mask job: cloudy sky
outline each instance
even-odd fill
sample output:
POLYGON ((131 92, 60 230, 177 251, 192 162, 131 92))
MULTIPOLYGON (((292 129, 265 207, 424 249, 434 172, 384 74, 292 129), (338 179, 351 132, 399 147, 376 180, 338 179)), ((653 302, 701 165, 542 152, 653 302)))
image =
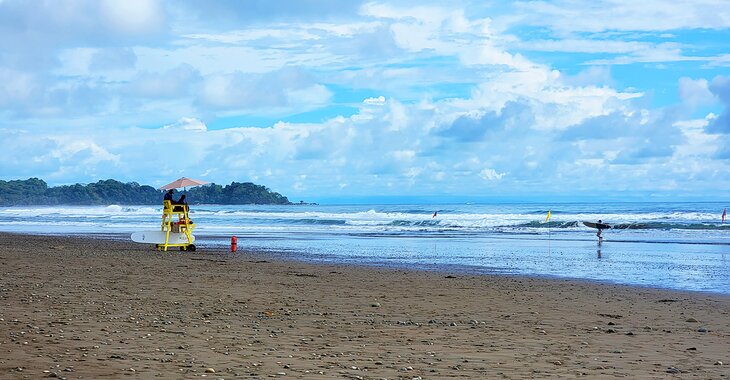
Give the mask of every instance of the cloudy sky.
POLYGON ((0 0, 0 180, 40 177, 52 185, 93 182, 109 178, 159 186, 183 175, 221 184, 250 181, 264 185, 295 200, 336 201, 382 197, 449 200, 481 199, 702 200, 730 199, 730 8, 725 0, 675 1, 568 0, 546 1, 344 1, 334 0, 258 1, 51 0, 29 1, 0 0))

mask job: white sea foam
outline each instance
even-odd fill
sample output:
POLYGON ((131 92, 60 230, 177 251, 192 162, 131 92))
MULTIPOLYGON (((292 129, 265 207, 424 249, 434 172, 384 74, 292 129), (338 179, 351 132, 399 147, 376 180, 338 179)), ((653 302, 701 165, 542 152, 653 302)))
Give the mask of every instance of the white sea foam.
MULTIPOLYGON (((250 230, 267 228, 271 231, 303 231, 341 233, 369 233, 402 231, 423 233, 450 230, 467 230, 475 232, 546 232, 547 228, 580 231, 589 230, 580 221, 596 221, 600 219, 607 223, 630 229, 637 228, 687 228, 702 229, 708 226, 720 227, 719 214, 694 209, 694 205, 684 205, 683 209, 675 207, 644 205, 630 212, 623 211, 634 205, 626 204, 619 206, 622 211, 589 213, 581 211, 591 206, 563 204, 562 209, 553 213, 549 224, 545 224, 545 213, 536 210, 549 208, 544 206, 500 205, 370 206, 313 206, 305 208, 298 206, 242 206, 192 205, 190 217, 204 230, 232 231, 246 229, 250 230), (438 216, 433 217, 433 209, 439 210, 438 216)), ((33 225, 51 226, 55 225, 93 227, 105 230, 110 228, 131 229, 144 225, 156 225, 160 221, 161 207, 110 205, 106 206, 12 207, 0 207, 0 226, 12 223, 15 228, 26 224, 31 231, 33 225)), ((610 211, 611 205, 601 205, 595 209, 610 211)), ((716 209, 705 205, 705 209, 716 209)))
POLYGON ((149 215, 161 213, 162 207, 157 208, 149 206, 127 206, 111 205, 109 206, 50 206, 28 207, 0 207, 0 216, 32 216, 36 217, 51 216, 67 216, 92 217, 96 216, 107 217, 119 215, 119 216, 140 215, 149 215))

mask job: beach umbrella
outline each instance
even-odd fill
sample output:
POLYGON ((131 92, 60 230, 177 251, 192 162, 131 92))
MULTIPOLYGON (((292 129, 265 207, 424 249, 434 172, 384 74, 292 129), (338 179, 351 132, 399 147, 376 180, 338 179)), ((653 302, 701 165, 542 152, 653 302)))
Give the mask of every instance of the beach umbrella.
POLYGON ((186 177, 182 177, 174 181, 159 188, 159 190, 165 190, 183 188, 197 186, 207 184, 208 182, 192 179, 186 177))

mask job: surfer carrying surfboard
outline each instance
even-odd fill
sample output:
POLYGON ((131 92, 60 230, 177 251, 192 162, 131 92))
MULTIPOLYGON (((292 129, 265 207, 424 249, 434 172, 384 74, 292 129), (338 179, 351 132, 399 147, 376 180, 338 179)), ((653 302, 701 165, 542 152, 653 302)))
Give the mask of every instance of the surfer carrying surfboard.
POLYGON ((603 221, 599 219, 597 223, 585 221, 582 223, 586 226, 591 228, 595 228, 598 230, 596 235, 598 238, 599 245, 602 241, 602 232, 604 229, 608 229, 612 227, 611 226, 602 222, 603 221))

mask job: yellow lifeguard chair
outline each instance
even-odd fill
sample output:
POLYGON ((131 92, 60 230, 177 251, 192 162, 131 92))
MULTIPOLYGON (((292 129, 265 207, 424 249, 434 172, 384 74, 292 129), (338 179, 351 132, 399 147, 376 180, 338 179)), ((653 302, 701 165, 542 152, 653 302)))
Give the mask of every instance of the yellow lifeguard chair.
POLYGON ((194 238, 192 234, 195 225, 188 215, 188 205, 184 204, 174 204, 168 200, 163 200, 163 209, 161 229, 165 236, 165 243, 155 245, 159 251, 167 251, 169 247, 178 247, 184 251, 195 251, 194 238), (181 239, 176 239, 171 243, 170 238, 171 232, 176 234, 183 233, 187 238, 187 242, 179 242, 181 239))

